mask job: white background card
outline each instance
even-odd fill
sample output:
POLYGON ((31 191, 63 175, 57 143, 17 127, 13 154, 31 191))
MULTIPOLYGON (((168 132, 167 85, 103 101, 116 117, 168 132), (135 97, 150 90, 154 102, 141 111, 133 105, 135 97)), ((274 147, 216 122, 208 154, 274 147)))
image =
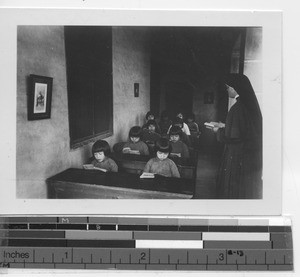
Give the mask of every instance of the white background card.
MULTIPOLYGON (((210 1, 121 1, 108 1, 100 5, 93 1, 47 1, 41 3, 37 1, 26 1, 27 5, 66 7, 74 6, 78 8, 90 8, 96 5, 107 8, 140 9, 162 9, 193 10, 197 9, 210 10, 258 10, 267 11, 272 10, 283 11, 282 40, 278 43, 282 44, 283 94, 282 107, 283 111, 282 116, 283 121, 282 130, 279 126, 274 133, 274 137, 282 136, 282 148, 283 152, 282 161, 282 184, 282 214, 291 216, 293 227, 294 241, 295 273, 277 272, 263 273, 263 276, 298 276, 300 263, 299 248, 300 250, 299 237, 295 235, 299 233, 300 223, 299 195, 300 175, 299 171, 300 165, 300 148, 299 143, 300 139, 300 126, 297 122, 300 116, 299 107, 300 98, 298 93, 299 87, 300 41, 297 30, 300 25, 299 8, 297 1, 261 1, 257 0, 251 1, 224 1, 220 0, 210 1)), ((0 114, 1 130, 0 140, 3 149, 0 161, 0 176, 13 176, 14 170, 14 159, 11 155, 15 150, 15 101, 14 96, 6 96, 10 92, 14 92, 16 85, 15 80, 16 76, 15 59, 10 60, 12 53, 16 53, 16 34, 14 30, 11 34, 8 30, 14 29, 17 21, 23 22, 24 18, 3 16, 1 15, 0 19, 1 25, 1 43, 9 38, 9 47, 4 52, 1 47, 1 65, 0 80, 1 88, 0 95, 1 107, 0 114), (6 64, 11 64, 7 69, 6 64)), ((30 200, 11 201, 11 192, 15 180, 9 179, 7 183, 1 185, 1 213, 43 213, 44 209, 42 200, 32 204, 30 200), (2 200, 8 196, 4 203, 2 200), (20 211, 20 206, 25 209, 20 211)), ((262 273, 246 273, 242 272, 216 273, 204 272, 180 273, 147 273, 151 276, 172 276, 176 275, 183 276, 245 276, 262 275, 262 273)), ((24 1, 10 1, 9 5, 20 7, 25 5, 24 1)), ((275 214, 279 212, 281 205, 280 200, 275 206, 275 214)), ((1 7, 8 5, 8 1, 0 1, 1 7)), ((58 204, 58 208, 52 210, 53 214, 63 208, 58 204)), ((127 273, 121 275, 132 276, 133 272, 127 273)), ((111 276, 117 276, 121 273, 110 273, 111 276)), ((236 207, 234 214, 240 213, 236 207)), ((203 209, 201 213, 205 214, 207 210, 203 209)), ((261 212, 267 214, 274 211, 261 212)), ((71 204, 70 212, 74 211, 71 204)), ((83 209, 90 208, 86 206, 83 205, 83 209)), ((253 210, 248 209, 250 215, 253 210)), ((173 208, 173 204, 168 205, 173 208)))
MULTIPOLYGON (((100 209, 103 214, 159 214, 163 214, 202 215, 279 215, 281 211, 281 135, 275 135, 281 128, 281 23, 281 12, 253 12, 242 11, 238 12, 220 11, 164 11, 102 10, 38 9, 28 10, 16 9, 2 10, 1 19, 3 23, 1 27, 2 41, 1 47, 2 61, 1 75, 6 77, 1 84, 2 103, 7 103, 4 107, 5 116, 1 118, 5 127, 5 135, 2 142, 7 146, 3 150, 3 157, 7 157, 5 161, 5 170, 1 176, 1 184, 3 188, 0 207, 3 213, 29 213, 47 214, 51 213, 82 214, 98 214, 100 209), (16 110, 17 72, 16 64, 17 40, 17 26, 24 25, 93 25, 134 26, 222 26, 226 27, 239 26, 258 26, 263 28, 263 58, 262 91, 263 137, 263 199, 253 200, 163 200, 76 200, 16 199, 16 160, 16 114, 20 111, 16 110)), ((45 147, 53 147, 53 151, 57 150, 55 145, 48 144, 45 140, 45 147)), ((36 177, 27 175, 28 182, 34 182, 36 177)), ((36 128, 43 128, 43 121, 40 121, 36 128)), ((59 163, 54 157, 48 156, 55 162, 59 163)), ((22 136, 17 138, 22 144, 22 136)), ((43 162, 44 157, 39 162, 43 162)))

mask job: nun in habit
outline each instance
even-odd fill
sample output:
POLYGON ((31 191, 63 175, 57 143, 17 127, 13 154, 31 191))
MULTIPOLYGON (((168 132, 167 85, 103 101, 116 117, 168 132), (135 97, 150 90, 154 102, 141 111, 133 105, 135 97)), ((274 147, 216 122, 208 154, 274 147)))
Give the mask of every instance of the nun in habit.
POLYGON ((220 126, 213 129, 217 134, 217 139, 225 144, 217 179, 217 197, 223 199, 262 199, 262 117, 258 102, 251 84, 249 80, 245 75, 239 74, 230 74, 225 81, 225 85, 229 98, 235 99, 235 103, 231 107, 227 115, 225 125, 220 126))

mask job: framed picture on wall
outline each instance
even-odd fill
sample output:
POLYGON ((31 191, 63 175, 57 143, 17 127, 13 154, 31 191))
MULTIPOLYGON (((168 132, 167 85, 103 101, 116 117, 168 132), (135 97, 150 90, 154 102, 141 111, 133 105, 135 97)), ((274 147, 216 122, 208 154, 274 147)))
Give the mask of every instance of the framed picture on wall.
POLYGON ((50 118, 51 114, 51 106, 52 92, 52 88, 53 78, 31 74, 29 77, 29 82, 28 105, 28 120, 34 120, 45 119, 50 118))

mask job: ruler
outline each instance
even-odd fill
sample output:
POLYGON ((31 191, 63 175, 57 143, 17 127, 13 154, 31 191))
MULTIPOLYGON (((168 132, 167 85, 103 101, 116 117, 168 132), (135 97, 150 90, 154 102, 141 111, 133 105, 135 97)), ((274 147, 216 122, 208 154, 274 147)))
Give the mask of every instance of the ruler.
POLYGON ((231 219, 171 218, 155 217, 151 218, 133 217, 46 217, 32 217, 0 217, 0 268, 85 269, 142 270, 225 270, 242 271, 257 270, 266 271, 293 270, 293 255, 292 232, 290 221, 284 218, 276 218, 276 220, 262 219, 231 219))

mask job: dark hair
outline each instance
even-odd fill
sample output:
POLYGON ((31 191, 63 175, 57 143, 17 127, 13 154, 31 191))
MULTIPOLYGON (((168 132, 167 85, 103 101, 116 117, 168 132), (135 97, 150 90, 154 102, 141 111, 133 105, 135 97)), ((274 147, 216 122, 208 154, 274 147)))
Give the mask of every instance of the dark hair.
POLYGON ((148 118, 150 115, 154 115, 153 116, 155 120, 155 116, 153 112, 149 111, 148 111, 146 115, 146 120, 148 120, 148 118))
POLYGON ((129 137, 137 137, 141 138, 142 134, 142 128, 138 126, 135 126, 131 128, 129 132, 129 137))
POLYGON ((170 153, 172 151, 172 147, 167 138, 163 138, 159 139, 156 143, 155 149, 156 153, 157 151, 165 153, 170 153))
POLYGON ((171 136, 173 135, 177 135, 181 136, 182 132, 181 128, 178 126, 172 126, 169 132, 170 137, 171 136))
POLYGON ((158 128, 157 124, 155 120, 148 120, 146 124, 145 125, 146 129, 147 127, 147 130, 150 125, 154 125, 156 130, 158 129, 158 128))
POLYGON ((176 125, 181 124, 183 127, 183 120, 181 118, 177 117, 175 117, 173 121, 173 126, 176 125))
POLYGON ((99 140, 95 142, 92 147, 92 151, 93 155, 96 153, 100 152, 104 152, 105 157, 106 156, 109 155, 111 150, 110 151, 110 147, 109 145, 106 141, 102 140, 99 140))

